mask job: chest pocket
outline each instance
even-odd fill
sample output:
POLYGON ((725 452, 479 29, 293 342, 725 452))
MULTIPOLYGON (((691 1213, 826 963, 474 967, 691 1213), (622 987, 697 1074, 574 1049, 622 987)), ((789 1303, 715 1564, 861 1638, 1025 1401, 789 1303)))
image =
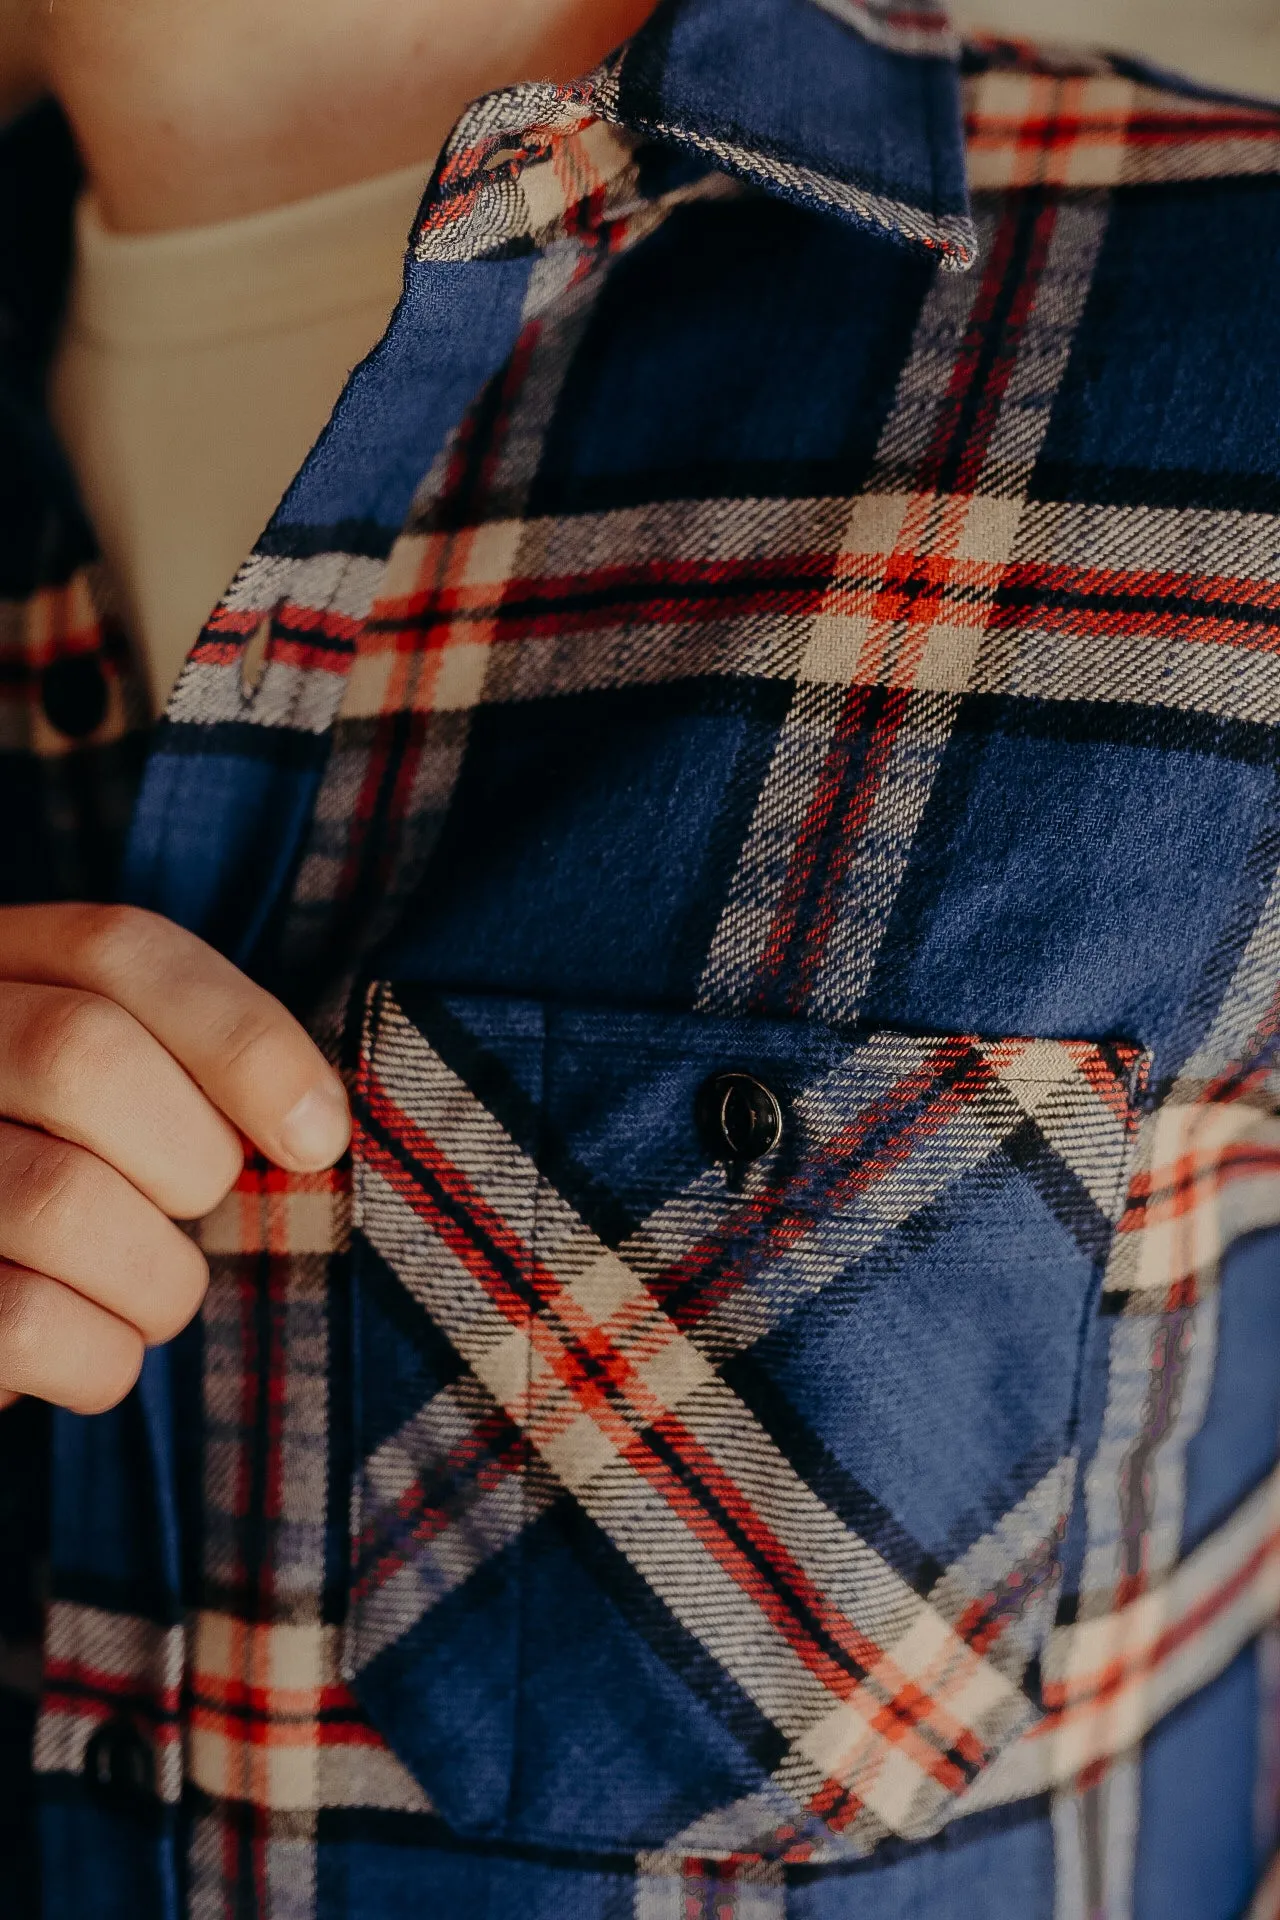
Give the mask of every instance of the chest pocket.
POLYGON ((374 1721, 457 1832, 519 1841, 636 1849, 681 1844, 772 1852, 806 1843, 933 1833, 981 1770, 1036 1717, 1027 1674, 1054 1615, 1070 1503, 1082 1348, 1124 1185, 1140 1056, 1122 1045, 870 1033, 852 1038, 809 1025, 572 1009, 377 984, 365 1004, 356 1102, 355 1453, 348 1675, 374 1721))

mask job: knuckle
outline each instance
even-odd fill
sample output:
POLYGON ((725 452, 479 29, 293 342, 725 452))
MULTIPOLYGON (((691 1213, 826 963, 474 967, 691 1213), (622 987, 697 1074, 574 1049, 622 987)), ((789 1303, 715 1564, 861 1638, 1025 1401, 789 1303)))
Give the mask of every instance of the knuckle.
POLYGON ((48 1302, 42 1289, 37 1289, 25 1275, 7 1274, 0 1278, 0 1353, 4 1357, 6 1375, 25 1383, 39 1371, 41 1359, 50 1343, 48 1302))
POLYGON ((13 1068, 23 1079, 60 1099, 74 1101, 92 1075, 111 1072, 127 1046, 127 1017, 109 1001, 89 992, 59 991, 38 996, 13 1038, 13 1068))
POLYGON ((4 1212, 26 1235, 62 1238, 76 1213, 81 1210, 87 1200, 84 1155, 54 1139, 32 1133, 23 1135, 8 1157, 0 1181, 4 1212))
POLYGON ((254 1005, 244 1007, 228 1017, 219 1036, 219 1053, 225 1069, 238 1075, 253 1072, 258 1059, 265 1060, 268 1050, 277 1036, 277 1025, 266 1008, 254 1005))
POLYGON ((174 946, 174 929, 163 918, 145 910, 123 905, 87 906, 80 915, 73 937, 77 975, 109 993, 126 981, 134 984, 161 971, 174 946))

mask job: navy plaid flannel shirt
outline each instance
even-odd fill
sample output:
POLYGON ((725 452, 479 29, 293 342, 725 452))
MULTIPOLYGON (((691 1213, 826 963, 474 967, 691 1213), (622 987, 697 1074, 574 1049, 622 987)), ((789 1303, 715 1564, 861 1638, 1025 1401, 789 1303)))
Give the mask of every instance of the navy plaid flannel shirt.
POLYGON ((75 171, 63 123, 42 107, 0 137, 0 897, 126 896, 194 927, 295 1006, 349 1076, 357 1127, 349 1164, 307 1179, 255 1162, 200 1234, 214 1277, 204 1314, 112 1416, 0 1421, 0 1913, 49 1920, 730 1920, 1211 1920, 1280 1914, 1280 1118, 1280 115, 1114 61, 986 41, 961 51, 928 0, 666 0, 632 44, 574 87, 522 86, 467 111, 414 223, 399 310, 203 633, 155 730, 41 398, 66 268, 75 171), (239 663, 265 623, 268 664, 251 690, 239 663))

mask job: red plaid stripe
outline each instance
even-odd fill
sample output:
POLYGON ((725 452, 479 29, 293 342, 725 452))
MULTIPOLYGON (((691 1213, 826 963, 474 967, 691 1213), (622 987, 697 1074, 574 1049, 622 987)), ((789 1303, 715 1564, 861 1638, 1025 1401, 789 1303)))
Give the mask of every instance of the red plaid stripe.
POLYGON ((1280 157, 1280 113, 1181 93, 1117 73, 1107 61, 1063 54, 1059 71, 1045 71, 1043 56, 1012 43, 977 38, 975 44, 993 64, 967 83, 966 128, 971 186, 977 191, 1035 186, 1073 188, 1106 187, 1157 180, 1206 178, 1274 172, 1280 157))
MULTIPOLYGON (((487 1392, 473 1446, 486 1485, 527 1457, 513 1446, 496 1459, 494 1409, 499 1407, 550 1470, 784 1730, 792 1743, 777 1784, 796 1810, 791 1830, 796 1842, 816 1820, 830 1833, 868 1825, 922 1831, 976 1774, 1025 1713, 1025 1705, 986 1662, 1015 1613, 997 1592, 958 1597, 947 1617, 906 1590, 891 1569, 830 1517, 690 1341, 725 1305, 715 1292, 697 1308, 699 1269, 712 1271, 752 1210, 767 1257, 784 1258, 803 1234, 923 1158, 947 1177, 919 1145, 950 1130, 962 1144, 950 1172, 995 1149, 1007 1132, 1042 1110, 1052 1131, 1065 1123, 1051 1109, 1070 1084, 1078 1107, 1096 1098, 1078 1064, 1094 1050, 1012 1042, 981 1051, 972 1043, 894 1043, 913 1069, 827 1143, 834 1178, 816 1209, 811 1165, 789 1192, 751 1194, 721 1230, 654 1274, 600 1248, 555 1195, 539 1188, 537 1244, 517 1222, 530 1212, 531 1172, 498 1127, 450 1076, 383 988, 372 994, 357 1094, 358 1223, 470 1365, 487 1392), (881 1150, 859 1155, 865 1139, 900 1111, 913 1116, 881 1150)), ((391 1492, 391 1514, 366 1506, 354 1657, 359 1665, 417 1617, 403 1594, 404 1545, 388 1553, 380 1543, 422 1499, 418 1481, 391 1492)), ((415 1532, 447 1563, 447 1534, 430 1511, 415 1532)), ((1017 1570, 1022 1602, 1051 1571, 1036 1575, 1022 1540, 1017 1570)), ((474 1527, 463 1521, 465 1567, 474 1567, 474 1527)))

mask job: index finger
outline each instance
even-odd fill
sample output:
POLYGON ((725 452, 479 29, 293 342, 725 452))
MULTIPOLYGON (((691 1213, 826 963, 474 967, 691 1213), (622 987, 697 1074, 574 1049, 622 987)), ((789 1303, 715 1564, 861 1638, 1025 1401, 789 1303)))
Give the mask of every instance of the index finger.
POLYGON ((298 1021, 274 998, 203 941, 157 915, 139 909, 74 904, 0 909, 0 978, 85 989, 114 1000, 154 1036, 234 1125, 278 1165, 298 1171, 315 1171, 333 1164, 347 1147, 351 1122, 343 1085, 298 1021))

